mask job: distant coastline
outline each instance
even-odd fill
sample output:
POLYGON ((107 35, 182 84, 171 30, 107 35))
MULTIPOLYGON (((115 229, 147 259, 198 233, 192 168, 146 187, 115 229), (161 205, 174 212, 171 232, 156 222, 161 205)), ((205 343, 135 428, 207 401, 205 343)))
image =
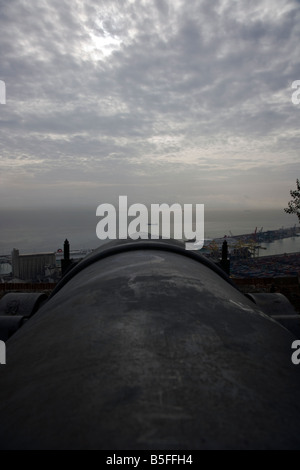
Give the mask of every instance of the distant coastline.
MULTIPOLYGON (((0 209, 1 232, 0 237, 0 255, 10 254, 13 248, 20 249, 20 253, 35 253, 47 251, 55 252, 63 247, 64 241, 67 237, 70 242, 72 250, 80 250, 95 249, 102 245, 96 235, 96 220, 95 206, 71 210, 66 208, 46 209, 27 209, 10 211, 6 209, 0 209)), ((245 234, 251 236, 257 227, 257 234, 263 227, 263 232, 279 232, 278 227, 291 227, 298 222, 297 218, 284 213, 282 209, 259 209, 246 212, 242 210, 211 210, 205 208, 204 231, 205 239, 222 239, 225 234, 228 238, 232 237, 240 238, 245 234)))

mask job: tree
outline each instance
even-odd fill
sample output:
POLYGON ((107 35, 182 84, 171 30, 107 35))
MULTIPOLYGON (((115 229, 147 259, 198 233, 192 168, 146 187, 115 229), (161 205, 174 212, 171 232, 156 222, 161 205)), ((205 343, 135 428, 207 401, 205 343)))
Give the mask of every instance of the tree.
POLYGON ((296 214, 300 223, 300 183, 298 178, 296 182, 297 186, 297 190, 291 190, 290 193, 293 199, 288 203, 288 207, 284 209, 285 212, 291 214, 296 214))

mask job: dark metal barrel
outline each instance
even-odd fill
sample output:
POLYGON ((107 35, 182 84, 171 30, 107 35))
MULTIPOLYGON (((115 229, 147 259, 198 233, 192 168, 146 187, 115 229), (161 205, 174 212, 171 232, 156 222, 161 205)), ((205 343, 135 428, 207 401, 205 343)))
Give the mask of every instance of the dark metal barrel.
POLYGON ((300 369, 291 362, 293 334, 268 317, 249 299, 244 296, 219 269, 199 254, 187 251, 178 244, 146 242, 126 242, 103 248, 80 263, 67 274, 48 301, 7 343, 7 365, 0 368, 0 449, 103 449, 107 450, 148 449, 300 449, 300 405, 299 401, 300 369))

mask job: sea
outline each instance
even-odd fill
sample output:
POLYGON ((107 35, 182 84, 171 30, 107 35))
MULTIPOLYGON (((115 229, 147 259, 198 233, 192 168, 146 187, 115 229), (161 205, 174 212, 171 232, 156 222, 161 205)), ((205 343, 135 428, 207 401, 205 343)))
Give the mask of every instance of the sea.
MULTIPOLYGON (((72 250, 88 250, 97 248, 105 242, 99 240, 96 235, 96 226, 100 219, 96 215, 96 207, 66 208, 60 208, 51 209, 30 209, 16 210, 0 209, 0 256, 10 254, 13 248, 20 249, 20 254, 44 252, 54 252, 63 248, 64 240, 68 239, 72 250)), ((299 221, 296 216, 287 214, 282 210, 271 209, 267 210, 227 210, 205 209, 204 224, 205 239, 209 239, 234 236, 254 233, 256 228, 264 231, 297 226, 297 230, 300 235, 299 221)), ((267 250, 260 250, 259 256, 300 252, 300 236, 299 236, 275 241, 267 244, 262 244, 267 250)), ((0 268, 0 274, 11 267, 1 263, 0 268)))

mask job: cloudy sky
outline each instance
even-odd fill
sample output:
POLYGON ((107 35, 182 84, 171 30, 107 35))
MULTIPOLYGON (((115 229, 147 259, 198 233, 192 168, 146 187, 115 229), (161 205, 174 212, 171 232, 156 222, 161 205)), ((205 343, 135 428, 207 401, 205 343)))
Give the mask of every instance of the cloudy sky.
POLYGON ((300 137, 299 128, 300 106, 292 103, 292 81, 300 79, 300 2, 295 0, 71 0, 0 0, 0 79, 6 83, 6 105, 0 105, 0 202, 2 208, 17 207, 97 205, 104 202, 114 202, 120 194, 128 195, 130 202, 160 202, 203 203, 212 208, 282 208, 287 205, 290 189, 294 189, 299 172, 300 137))

